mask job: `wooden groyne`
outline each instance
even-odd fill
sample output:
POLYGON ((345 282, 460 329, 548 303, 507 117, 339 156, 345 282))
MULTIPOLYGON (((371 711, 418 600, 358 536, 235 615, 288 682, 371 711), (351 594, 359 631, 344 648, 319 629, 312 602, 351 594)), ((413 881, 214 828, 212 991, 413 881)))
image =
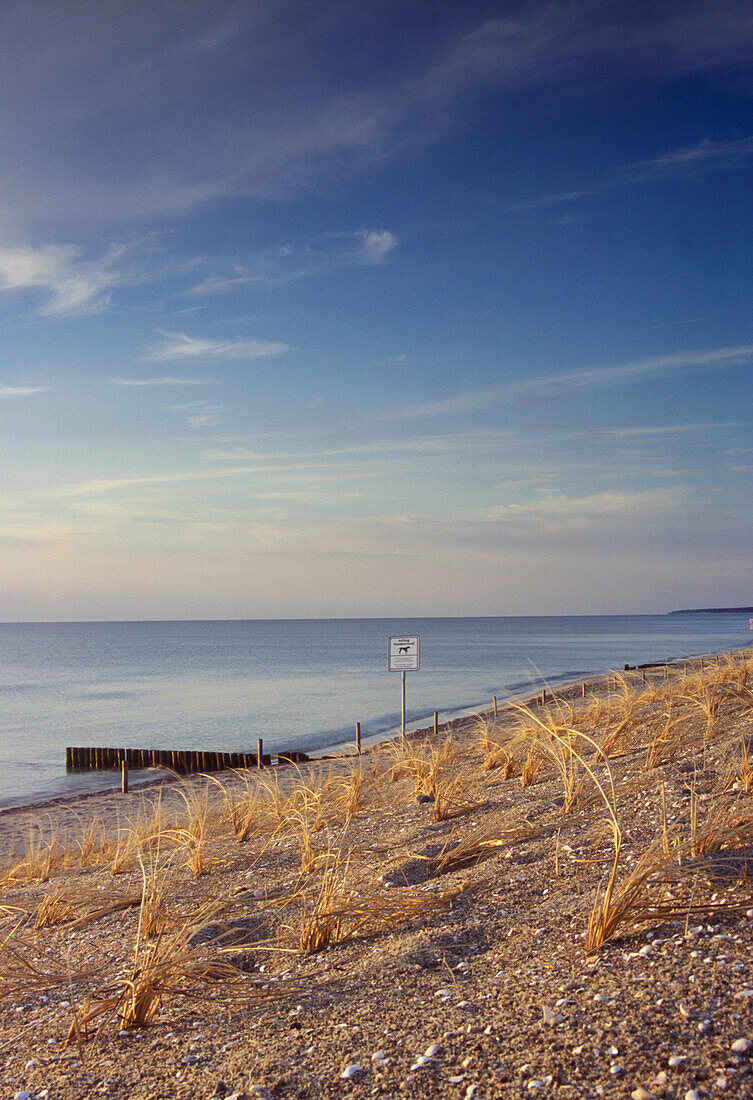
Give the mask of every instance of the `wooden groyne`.
POLYGON ((148 768, 168 769, 180 774, 207 773, 230 769, 240 769, 273 766, 273 758, 277 765, 305 762, 309 760, 308 754, 295 750, 283 751, 273 754, 205 751, 201 750, 173 750, 133 748, 85 747, 66 747, 66 771, 121 770, 124 763, 129 769, 148 768))

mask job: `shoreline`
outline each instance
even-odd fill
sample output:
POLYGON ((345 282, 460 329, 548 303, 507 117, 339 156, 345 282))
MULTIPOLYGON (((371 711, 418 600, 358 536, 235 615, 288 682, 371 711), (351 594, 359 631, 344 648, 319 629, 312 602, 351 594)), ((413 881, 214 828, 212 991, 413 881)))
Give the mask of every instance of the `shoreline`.
MULTIPOLYGON (((120 811, 138 811, 165 793, 177 793, 195 786, 211 786, 215 779, 232 783, 232 778, 246 773, 231 769, 210 773, 179 774, 157 769, 140 769, 159 773, 132 783, 128 794, 123 796, 119 783, 106 787, 0 807, 0 868, 5 857, 18 851, 26 834, 39 827, 39 820, 46 819, 52 832, 62 820, 67 828, 102 815, 107 818, 106 825, 120 828, 120 811), (7 826, 19 825, 12 839, 4 835, 7 826)), ((608 670, 573 680, 565 680, 552 689, 548 684, 529 694, 509 695, 497 703, 500 720, 509 715, 518 707, 536 707, 542 696, 568 701, 585 694, 604 695, 614 677, 630 676, 641 670, 701 666, 703 662, 717 659, 723 654, 712 652, 636 666, 627 671, 608 670)), ((311 755, 309 761, 295 765, 273 765, 258 771, 249 768, 247 775, 255 780, 275 775, 281 778, 326 764, 337 766, 347 765, 359 760, 353 742, 342 742, 311 755)), ((492 720, 495 712, 491 709, 464 711, 438 725, 438 738, 461 733, 479 722, 492 720)), ((385 737, 380 734, 363 740, 361 759, 365 759, 387 747, 400 743, 401 735, 399 731, 385 737)), ((406 729, 406 742, 433 741, 434 730, 432 725, 406 729)), ((731 652, 739 652, 749 646, 742 645, 731 652)))
MULTIPOLYGON (((196 680, 200 725, 176 723, 173 709, 144 711, 139 725, 139 711, 112 711, 112 704, 95 704, 100 710, 86 709, 78 732, 56 718, 56 708, 43 695, 22 704, 14 724, 12 708, 4 725, 5 769, 0 810, 27 807, 114 788, 119 780, 105 772, 65 773, 65 745, 123 745, 164 749, 253 750, 258 733, 264 735, 266 752, 298 749, 316 757, 346 750, 352 742, 357 718, 361 723, 363 745, 375 745, 399 734, 399 700, 391 685, 369 681, 351 692, 339 666, 332 687, 323 681, 308 706, 307 697, 273 698, 271 708, 258 710, 253 702, 241 707, 242 720, 226 722, 224 705, 196 680), (37 729, 37 735, 19 742, 14 730, 37 729)), ((439 703, 443 720, 488 711, 494 693, 502 700, 527 698, 545 684, 562 691, 569 682, 598 676, 649 657, 659 663, 686 655, 744 646, 741 622, 717 628, 667 631, 654 623, 635 629, 616 620, 611 628, 588 626, 588 615, 582 639, 566 625, 553 631, 531 625, 520 646, 504 632, 484 628, 472 644, 484 644, 484 650, 463 649, 457 672, 448 650, 439 662, 447 669, 448 679, 433 671, 425 681, 422 673, 410 676, 408 730, 431 723, 432 711, 439 703), (551 677, 540 669, 553 669, 551 677)), ((448 633, 452 645, 465 645, 475 629, 473 620, 458 620, 462 627, 448 633)), ((37 687, 32 663, 25 676, 37 687)), ((152 782, 154 772, 138 782, 152 782)))
MULTIPOLYGON (((76 803, 100 798, 121 796, 120 784, 115 782, 118 772, 113 771, 114 785, 110 786, 0 806, 0 826, 5 817, 16 814, 43 813, 58 807, 69 807, 76 803)), ((596 686, 613 676, 615 671, 607 670, 575 680, 563 680, 554 690, 548 686, 527 694, 511 695, 499 699, 499 714, 516 704, 525 705, 538 699, 542 690, 563 697, 583 684, 596 686)), ((129 773, 133 794, 164 786, 173 786, 194 778, 206 777, 205 772, 186 776, 154 768, 138 770, 159 773, 147 778, 133 780, 134 770, 129 773)), ((449 733, 480 717, 488 718, 493 716, 493 709, 483 710, 462 707, 450 712, 453 716, 439 724, 440 733, 449 733)), ((309 764, 346 758, 356 758, 354 743, 341 741, 311 752, 309 764)), ((363 737, 363 756, 401 738, 400 730, 363 737)), ((433 736, 433 726, 421 726, 406 730, 407 740, 425 739, 433 736)), ((655 664, 649 667, 662 667, 683 661, 698 660, 700 656, 655 664)), ((218 776, 233 774, 233 769, 210 773, 218 776)), ((286 766, 274 765, 264 770, 274 772, 279 768, 286 771, 286 766)), ((411 722, 424 722, 429 716, 422 715, 411 722)), ((710 658, 717 654, 703 654, 703 659, 710 658)))
MULTIPOLYGON (((91 799, 121 795, 119 782, 115 778, 119 773, 113 771, 113 785, 32 798, 28 801, 0 804, 0 822, 7 816, 19 813, 44 812, 59 806, 68 806, 91 799)), ((564 673, 561 679, 542 677, 541 686, 534 687, 533 683, 517 691, 508 691, 506 695, 498 697, 500 713, 509 704, 524 704, 535 699, 544 689, 567 698, 567 693, 583 684, 596 684, 621 671, 607 668, 600 671, 584 673, 573 678, 564 673)), ((750 646, 750 641, 745 641, 724 651, 710 651, 629 666, 631 670, 669 667, 714 658, 722 652, 738 652, 750 646)), ((134 792, 164 785, 172 785, 186 778, 161 769, 148 768, 137 771, 159 773, 134 779, 135 769, 130 772, 130 782, 134 792)), ((494 712, 469 705, 443 708, 439 713, 451 716, 439 725, 447 730, 470 719, 490 716, 494 712)), ((301 751, 308 752, 312 762, 348 755, 351 751, 355 742, 339 740, 323 746, 301 751)), ((377 748, 401 737, 399 727, 392 727, 364 736, 362 740, 363 752, 377 748)), ((430 720, 430 712, 407 720, 414 729, 406 729, 406 737, 426 736, 433 731, 431 727, 415 724, 430 720)), ((103 771, 79 774, 105 775, 103 771)), ((213 774, 229 774, 227 770, 213 774)))

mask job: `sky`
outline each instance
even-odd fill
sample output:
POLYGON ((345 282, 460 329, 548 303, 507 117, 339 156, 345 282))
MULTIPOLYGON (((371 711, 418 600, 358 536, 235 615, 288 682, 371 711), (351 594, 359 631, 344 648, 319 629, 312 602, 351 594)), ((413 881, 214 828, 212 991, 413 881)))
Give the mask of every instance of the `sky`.
POLYGON ((467 0, 173 0, 163 5, 125 0, 3 0, 0 20, 0 621, 57 620, 627 613, 753 603, 753 11, 749 1, 467 0))

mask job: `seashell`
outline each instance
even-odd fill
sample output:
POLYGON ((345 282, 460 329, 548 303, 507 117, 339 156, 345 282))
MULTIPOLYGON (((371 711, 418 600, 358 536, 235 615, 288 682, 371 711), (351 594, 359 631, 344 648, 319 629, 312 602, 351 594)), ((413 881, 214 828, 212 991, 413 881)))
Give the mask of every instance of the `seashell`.
POLYGON ((545 1025, 552 1026, 562 1022, 563 1018, 561 1014, 555 1012, 546 1006, 543 1006, 543 1021, 545 1025))
POLYGON ((685 1092, 684 1100, 700 1100, 700 1095, 695 1089, 691 1089, 685 1092))
POLYGON ((647 944, 638 950, 638 955, 641 957, 646 957, 652 953, 655 947, 651 944, 647 944))
POLYGON ((411 1071, 413 1071, 422 1068, 431 1063, 433 1059, 429 1056, 421 1055, 416 1060, 410 1067, 411 1071))
POLYGON ((632 1100, 656 1100, 655 1094, 641 1087, 639 1087, 631 1092, 631 1096, 632 1100))
POLYGON ((440 1044, 435 1042, 430 1045, 424 1052, 424 1056, 428 1058, 432 1058, 436 1056, 442 1052, 442 1048, 440 1044))
POLYGON ((675 1055, 671 1055, 668 1059, 668 1064, 671 1069, 679 1070, 682 1066, 685 1060, 686 1060, 684 1056, 675 1055))
POLYGON ((753 1046, 753 1043, 748 1038, 739 1038, 732 1043, 730 1048, 734 1053, 741 1054, 748 1054, 753 1046))

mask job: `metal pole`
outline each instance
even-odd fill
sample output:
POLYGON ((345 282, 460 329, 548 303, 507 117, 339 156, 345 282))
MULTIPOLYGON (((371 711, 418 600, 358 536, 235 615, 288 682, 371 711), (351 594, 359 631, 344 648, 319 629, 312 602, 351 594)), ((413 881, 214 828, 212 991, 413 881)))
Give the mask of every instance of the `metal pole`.
POLYGON ((404 669, 401 674, 402 686, 401 715, 401 726, 402 740, 405 741, 406 731, 406 673, 404 669))

